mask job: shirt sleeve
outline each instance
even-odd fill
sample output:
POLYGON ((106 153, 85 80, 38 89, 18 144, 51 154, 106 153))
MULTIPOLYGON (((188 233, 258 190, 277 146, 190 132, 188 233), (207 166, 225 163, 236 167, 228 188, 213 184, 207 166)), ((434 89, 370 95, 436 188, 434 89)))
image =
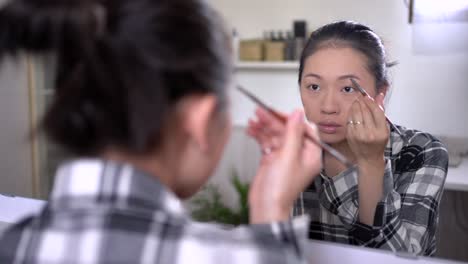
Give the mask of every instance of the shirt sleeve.
POLYGON ((414 145, 404 148, 401 152, 400 159, 393 163, 387 159, 384 175, 384 191, 383 198, 377 205, 373 226, 366 225, 358 221, 358 176, 356 170, 350 170, 339 177, 326 180, 324 184, 324 189, 320 196, 320 203, 332 213, 338 216, 349 230, 355 244, 378 248, 385 248, 394 251, 403 251, 416 254, 431 255, 435 252, 435 233, 438 221, 438 209, 447 173, 448 155, 444 146, 439 141, 433 140, 421 147, 414 145), (395 175, 399 176, 395 179, 395 175))

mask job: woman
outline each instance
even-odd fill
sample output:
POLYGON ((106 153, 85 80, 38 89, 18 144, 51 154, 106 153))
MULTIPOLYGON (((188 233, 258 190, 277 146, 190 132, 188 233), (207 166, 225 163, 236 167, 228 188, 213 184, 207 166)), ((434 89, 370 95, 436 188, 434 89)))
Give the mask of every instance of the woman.
POLYGON ((321 168, 321 150, 309 142, 303 142, 304 134, 318 138, 317 131, 303 122, 303 113, 297 111, 289 116, 282 146, 261 163, 250 190, 250 221, 253 225, 228 231, 213 225, 194 223, 183 209, 180 200, 191 196, 206 182, 219 161, 230 130, 230 120, 227 105, 227 88, 231 80, 232 67, 230 41, 217 14, 201 0, 172 0, 168 1, 136 0, 87 1, 83 0, 15 0, 0 8, 0 55, 15 55, 20 51, 56 53, 58 64, 54 98, 44 117, 41 127, 49 138, 77 156, 60 167, 47 205, 39 215, 29 217, 8 229, 0 239, 0 263, 220 263, 227 259, 232 263, 296 263, 304 261, 302 242, 306 239, 307 217, 289 221, 289 215, 295 200, 321 168))
MULTIPOLYGON (((389 88, 387 70, 389 66, 381 39, 369 27, 356 23, 343 21, 326 25, 313 32, 302 54, 299 73, 300 94, 308 120, 318 125, 320 138, 335 148, 357 165, 357 170, 347 168, 325 152, 323 158, 324 169, 296 203, 295 213, 306 212, 312 219, 309 234, 311 238, 426 255, 433 255, 435 251, 438 210, 448 166, 448 155, 443 145, 429 134, 387 123, 383 108, 385 96, 389 88), (364 96, 352 85, 351 78, 364 88, 368 96, 364 96)), ((282 125, 260 108, 257 112, 258 120, 250 122, 249 133, 257 139, 263 148, 274 149, 280 140, 275 138, 282 133, 282 125)))

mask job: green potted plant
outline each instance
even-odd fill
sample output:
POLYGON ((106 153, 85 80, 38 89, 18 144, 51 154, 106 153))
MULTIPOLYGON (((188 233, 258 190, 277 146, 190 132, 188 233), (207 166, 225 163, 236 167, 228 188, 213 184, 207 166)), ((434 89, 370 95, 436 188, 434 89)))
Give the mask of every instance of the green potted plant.
POLYGON ((213 222, 236 226, 243 224, 247 224, 249 221, 248 194, 249 190, 249 183, 241 181, 235 171, 233 171, 233 175, 230 182, 232 186, 235 190, 238 196, 238 208, 232 209, 222 203, 222 197, 218 187, 211 184, 207 185, 191 202, 194 208, 192 211, 192 217, 196 220, 202 222, 213 222))

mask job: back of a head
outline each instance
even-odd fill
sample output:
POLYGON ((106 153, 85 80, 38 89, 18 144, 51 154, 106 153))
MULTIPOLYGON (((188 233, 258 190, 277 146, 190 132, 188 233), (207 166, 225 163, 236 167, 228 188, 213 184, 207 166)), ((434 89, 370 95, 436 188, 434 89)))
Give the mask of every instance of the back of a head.
POLYGON ((49 138, 73 153, 80 155, 96 155, 109 146, 117 147, 136 154, 143 154, 152 150, 160 144, 162 129, 169 118, 175 104, 186 95, 214 93, 222 105, 225 99, 225 86, 229 81, 232 64, 229 52, 229 39, 217 14, 202 1, 194 0, 46 0, 13 0, 0 10, 0 57, 16 54, 21 51, 40 53, 55 53, 57 60, 57 69, 54 98, 42 121, 42 127, 49 138))

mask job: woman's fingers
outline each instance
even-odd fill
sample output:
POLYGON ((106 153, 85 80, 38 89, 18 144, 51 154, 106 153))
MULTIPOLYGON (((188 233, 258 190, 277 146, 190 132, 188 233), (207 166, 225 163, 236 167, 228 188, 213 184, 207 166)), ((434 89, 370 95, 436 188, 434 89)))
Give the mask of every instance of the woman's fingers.
POLYGON ((274 150, 279 148, 282 143, 282 139, 281 135, 277 132, 272 131, 271 129, 262 124, 258 121, 253 120, 249 120, 247 130, 247 134, 254 138, 260 146, 263 154, 268 154, 274 150))
POLYGON ((357 100, 352 104, 351 108, 350 117, 348 123, 348 130, 351 130, 352 139, 357 140, 361 140, 366 137, 366 133, 365 124, 361 108, 361 106, 358 100, 357 100))
POLYGON ((280 120, 272 114, 264 109, 260 107, 256 109, 255 113, 260 123, 261 124, 266 128, 273 133, 280 133, 284 132, 285 126, 284 122, 280 120))
MULTIPOLYGON (((373 99, 369 97, 364 97, 363 100, 364 105, 367 107, 372 115, 375 124, 375 128, 380 129, 387 125, 386 124, 386 117, 382 107, 378 104, 373 99)), ((379 95, 375 98, 381 101, 384 100, 379 97, 383 97, 379 95)))
POLYGON ((269 112, 262 108, 257 108, 255 112, 257 120, 250 120, 248 130, 247 129, 248 134, 255 138, 262 148, 262 152, 270 152, 275 149, 279 148, 282 145, 285 131, 285 124, 276 117, 269 112))
POLYGON ((322 167, 322 150, 320 146, 316 142, 320 141, 318 130, 316 125, 312 123, 307 123, 305 126, 305 134, 313 138, 315 142, 311 140, 305 140, 303 148, 303 156, 302 158, 304 165, 312 170, 311 177, 319 173, 322 167))
POLYGON ((284 172, 275 179, 282 182, 280 187, 288 198, 285 199, 292 203, 296 199, 298 194, 302 191, 309 185, 313 178, 317 176, 321 168, 321 149, 310 140, 305 138, 309 135, 318 141, 318 133, 312 126, 304 122, 304 113, 300 110, 296 110, 288 117, 284 135, 284 143, 275 157, 273 166, 278 167, 277 172, 284 172))
MULTIPOLYGON (((358 100, 357 100, 352 104, 351 108, 351 112, 350 117, 351 117, 349 121, 351 121, 351 125, 362 125, 363 121, 362 110, 361 112, 361 107, 358 100)), ((356 126, 352 126, 354 127, 356 126)))
POLYGON ((365 127, 366 131, 372 133, 376 130, 376 126, 374 118, 370 108, 369 108, 365 102, 365 100, 359 100, 360 107, 362 115, 363 121, 363 127, 365 127))
POLYGON ((351 106, 351 107, 348 114, 348 119, 346 131, 346 137, 349 143, 352 144, 354 143, 355 139, 356 135, 355 137, 356 132, 353 126, 354 126, 353 113, 353 106, 351 106))
POLYGON ((302 111, 295 110, 290 116, 286 125, 285 137, 284 142, 284 147, 282 151, 282 158, 287 160, 287 162, 292 164, 300 159, 300 158, 305 137, 304 136, 305 131, 304 115, 302 111))

